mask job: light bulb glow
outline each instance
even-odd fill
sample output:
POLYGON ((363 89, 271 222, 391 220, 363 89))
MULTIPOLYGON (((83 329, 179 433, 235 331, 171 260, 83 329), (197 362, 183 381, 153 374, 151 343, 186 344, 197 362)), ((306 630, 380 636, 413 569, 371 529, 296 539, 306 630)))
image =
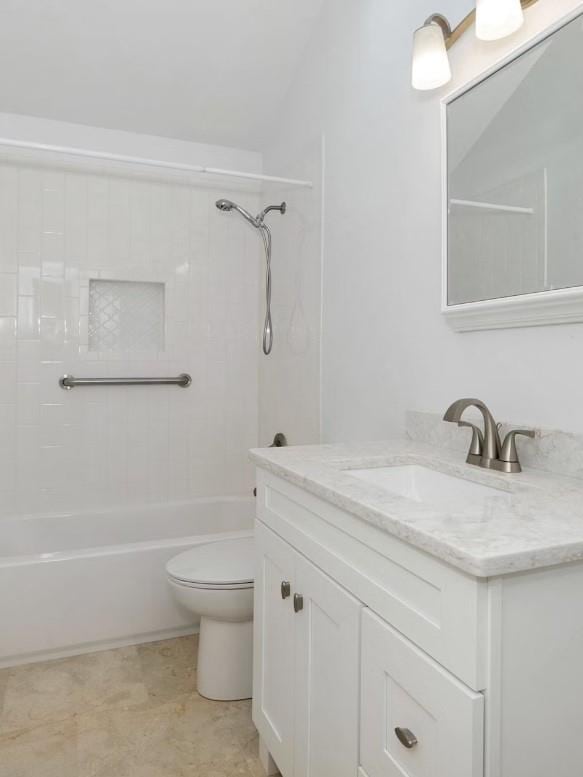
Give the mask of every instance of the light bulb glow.
POLYGON ((418 90, 429 90, 438 88, 449 82, 452 74, 442 29, 437 23, 429 23, 417 30, 414 35, 412 74, 412 86, 418 90))
POLYGON ((476 9, 476 35, 480 40, 491 41, 505 38, 518 30, 524 22, 524 15, 521 0, 477 0, 476 9))

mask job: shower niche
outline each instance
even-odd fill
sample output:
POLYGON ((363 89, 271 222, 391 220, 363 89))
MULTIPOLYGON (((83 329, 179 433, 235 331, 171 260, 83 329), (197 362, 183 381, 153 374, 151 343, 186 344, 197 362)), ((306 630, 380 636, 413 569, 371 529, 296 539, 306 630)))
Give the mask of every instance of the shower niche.
POLYGON ((108 352, 163 351, 165 346, 165 284, 158 282, 146 282, 90 279, 89 284, 88 346, 89 352, 108 352))

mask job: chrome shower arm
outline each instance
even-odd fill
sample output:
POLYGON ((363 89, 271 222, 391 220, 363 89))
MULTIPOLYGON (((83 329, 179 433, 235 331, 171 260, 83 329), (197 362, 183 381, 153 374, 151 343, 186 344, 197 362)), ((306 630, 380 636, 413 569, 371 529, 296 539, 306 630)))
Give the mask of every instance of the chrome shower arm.
POLYGON ((281 205, 274 205, 266 207, 256 218, 257 224, 263 224, 264 219, 267 214, 272 211, 279 211, 283 216, 286 212, 287 206, 286 202, 282 202, 281 205))

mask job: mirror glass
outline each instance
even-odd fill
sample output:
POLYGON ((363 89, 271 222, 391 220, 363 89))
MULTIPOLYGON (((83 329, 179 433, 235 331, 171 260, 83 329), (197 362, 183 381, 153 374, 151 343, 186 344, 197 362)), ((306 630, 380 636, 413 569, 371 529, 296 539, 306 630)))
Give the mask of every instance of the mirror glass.
POLYGON ((583 285, 583 19, 579 17, 447 105, 447 186, 448 192, 447 305, 453 305, 583 285))

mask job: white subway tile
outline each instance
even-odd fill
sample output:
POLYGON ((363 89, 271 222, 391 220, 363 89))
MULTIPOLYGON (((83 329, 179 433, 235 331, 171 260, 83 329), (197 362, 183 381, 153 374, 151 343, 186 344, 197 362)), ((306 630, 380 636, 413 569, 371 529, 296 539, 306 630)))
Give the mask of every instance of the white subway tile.
POLYGON ((65 223, 64 217, 65 213, 64 207, 65 203, 64 190, 64 175, 60 175, 51 184, 47 185, 46 180, 43 190, 43 221, 42 225, 44 233, 54 233, 63 234, 65 223))
POLYGON ((0 273, 0 316, 16 316, 17 312, 17 302, 18 288, 17 279, 18 277, 16 273, 0 273))
POLYGON ((18 263, 17 257, 18 235, 18 168, 10 165, 0 165, 0 272, 16 272, 18 263))
POLYGON ((42 172, 31 167, 22 167, 19 171, 18 194, 17 246, 19 252, 31 253, 38 256, 41 248, 42 224, 42 188, 41 184, 42 172))
POLYGON ((15 404, 17 397, 17 390, 16 377, 17 373, 15 360, 8 362, 0 362, 0 404, 15 404))
MULTIPOLYGON (((166 184, 28 167, 8 170, 0 164, 0 424, 15 451, 13 473, 0 480, 0 494, 14 494, 0 510, 0 516, 13 509, 45 511, 181 499, 249 491, 254 474, 246 462, 246 448, 256 444, 259 274, 261 255, 256 241, 236 219, 220 219, 213 204, 217 193, 166 184), (164 326, 165 348, 90 353, 88 349, 89 279, 166 283, 164 326), (176 374, 184 370, 193 374, 193 386, 187 390, 166 387, 61 389, 57 382, 64 372, 83 377, 176 374)), ((256 196, 232 194, 253 212, 260 207, 256 196)))
POLYGON ((33 340, 40 339, 40 316, 37 298, 25 296, 18 297, 18 307, 17 330, 18 338, 22 340, 33 340))
MULTIPOLYGON (((16 482, 17 464, 15 458, 13 449, 2 444, 0 447, 0 499, 6 492, 11 493, 16 491, 16 482)), ((3 509, 6 509, 6 504, 1 502, 3 509)))
POLYGON ((32 296, 40 294, 40 278, 41 274, 40 267, 40 260, 35 264, 29 264, 27 260, 31 259, 31 255, 19 254, 20 262, 18 269, 18 294, 22 296, 32 296))
POLYGON ((16 323, 16 317, 0 317, 0 360, 5 361, 11 361, 15 360, 17 352, 16 323))
POLYGON ((41 489, 50 489, 61 486, 69 479, 69 475, 65 460, 65 448, 61 445, 40 445, 39 472, 39 484, 41 489))
POLYGON ((42 317, 56 318, 63 319, 65 310, 64 282, 62 278, 43 277, 40 283, 40 312, 42 317))
POLYGON ((65 270, 65 248, 64 235, 61 233, 43 233, 41 241, 41 265, 42 275, 57 278, 64 278, 65 270))
POLYGON ((19 339, 17 345, 17 376, 18 382, 32 383, 40 381, 40 341, 32 341, 19 339))
POLYGON ((72 442, 71 438, 67 435, 67 431, 70 427, 65 426, 65 409, 63 404, 45 404, 40 405, 40 415, 39 419, 40 433, 40 441, 41 445, 65 445, 66 441, 72 442))
POLYGON ((40 416, 40 383, 17 383, 17 401, 16 405, 17 411, 17 421, 20 426, 35 426, 39 424, 40 416))

